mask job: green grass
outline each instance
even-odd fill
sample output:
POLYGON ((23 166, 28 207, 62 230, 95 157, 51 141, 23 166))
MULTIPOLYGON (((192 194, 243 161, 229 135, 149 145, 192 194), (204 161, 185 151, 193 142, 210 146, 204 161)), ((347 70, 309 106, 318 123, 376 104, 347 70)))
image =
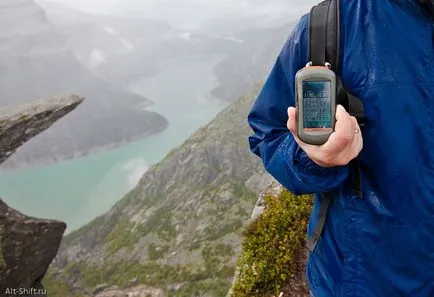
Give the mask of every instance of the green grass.
POLYGON ((209 227, 206 230, 206 235, 203 240, 208 241, 215 241, 223 237, 228 234, 232 234, 233 233, 242 227, 244 223, 242 219, 237 218, 226 222, 219 222, 219 223, 209 227))
MULTIPOLYGON (((106 264, 100 267, 94 267, 88 266, 82 263, 78 263, 70 264, 64 271, 63 278, 67 279, 73 275, 80 280, 82 286, 86 288, 91 289, 102 283, 108 283, 112 285, 116 285, 122 288, 126 288, 130 285, 130 281, 137 278, 139 283, 155 287, 165 287, 169 284, 187 282, 195 282, 210 279, 214 271, 206 271, 203 267, 188 265, 181 266, 179 265, 160 265, 156 263, 148 263, 144 264, 134 261, 122 261, 110 264, 106 264)), ((62 289, 60 281, 57 285, 54 281, 50 280, 51 284, 51 288, 56 287, 56 291, 62 289)))
POLYGON ((106 258, 112 255, 122 248, 127 247, 131 251, 134 245, 134 244, 138 242, 139 238, 136 233, 132 231, 135 225, 127 219, 121 219, 115 226, 114 228, 105 239, 107 246, 105 253, 106 258))
POLYGON ((312 205, 312 195, 296 196, 284 190, 278 198, 269 196, 265 198, 266 209, 260 217, 249 225, 243 233, 242 251, 238 264, 239 274, 233 289, 234 289, 233 296, 240 297, 260 297, 271 296, 279 293, 280 289, 284 286, 289 277, 295 273, 297 266, 296 259, 299 254, 305 250, 306 236, 306 230, 312 205))
POLYGON ((232 246, 228 244, 219 243, 215 245, 208 245, 202 249, 202 257, 204 264, 205 270, 209 272, 209 275, 213 278, 225 278, 232 277, 235 272, 235 267, 225 264, 229 262, 234 253, 232 246))
POLYGON ((105 257, 106 259, 118 251, 123 248, 127 248, 130 253, 137 242, 142 238, 152 232, 156 232, 160 239, 168 242, 176 236, 176 232, 175 228, 172 224, 171 218, 172 210, 169 208, 165 208, 161 207, 151 214, 151 215, 145 223, 136 226, 126 218, 121 219, 118 221, 113 229, 104 240, 107 245, 105 252, 105 257))
POLYGON ((257 194, 251 191, 245 186, 244 182, 240 182, 238 183, 233 184, 234 194, 237 199, 243 199, 243 200, 252 204, 254 204, 257 200, 258 199, 257 194))
MULTIPOLYGON (((106 283, 112 285, 116 285, 122 288, 128 288, 131 284, 131 279, 137 279, 138 283, 165 290, 168 296, 195 296, 197 294, 206 292, 209 296, 220 297, 224 297, 229 289, 231 283, 230 281, 235 271, 235 267, 228 265, 228 259, 233 256, 233 250, 232 246, 220 243, 213 246, 209 245, 202 250, 202 257, 204 264, 172 265, 161 265, 155 262, 150 262, 143 264, 136 261, 122 261, 114 263, 106 263, 99 267, 86 265, 85 263, 71 263, 65 267, 62 277, 63 280, 79 279, 80 286, 91 291, 95 287, 100 284, 106 283), (169 285, 178 283, 187 283, 175 294, 167 289, 169 285)), ((55 280, 53 276, 49 273, 44 281, 50 296, 75 297, 71 295, 68 286, 62 281, 55 280)), ((150 258, 155 260, 161 258, 168 249, 164 246, 159 250, 155 245, 151 244, 148 249, 150 253, 150 258)))

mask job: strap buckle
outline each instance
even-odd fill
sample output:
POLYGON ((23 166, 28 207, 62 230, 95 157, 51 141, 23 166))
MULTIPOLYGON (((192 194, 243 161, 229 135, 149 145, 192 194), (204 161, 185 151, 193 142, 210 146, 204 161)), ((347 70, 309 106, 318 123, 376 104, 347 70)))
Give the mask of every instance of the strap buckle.
MULTIPOLYGON (((328 62, 325 62, 324 66, 330 69, 332 69, 332 65, 328 62)), ((309 61, 306 65, 305 67, 309 67, 313 66, 313 62, 311 61, 309 61)))

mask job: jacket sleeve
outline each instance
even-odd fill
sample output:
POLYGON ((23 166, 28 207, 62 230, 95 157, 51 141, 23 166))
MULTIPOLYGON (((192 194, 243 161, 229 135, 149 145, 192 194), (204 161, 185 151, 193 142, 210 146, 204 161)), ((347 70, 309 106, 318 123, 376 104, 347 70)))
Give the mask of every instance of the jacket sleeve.
POLYGON ((248 138, 251 151, 262 159, 265 169, 278 181, 291 192, 297 195, 302 194, 321 193, 330 191, 338 187, 348 177, 349 171, 348 166, 342 166, 330 168, 325 168, 314 163, 298 145, 287 127, 287 110, 289 106, 295 106, 295 84, 294 80, 296 72, 308 62, 308 16, 304 15, 288 39, 278 57, 261 91, 248 116, 248 122, 254 133, 248 138))

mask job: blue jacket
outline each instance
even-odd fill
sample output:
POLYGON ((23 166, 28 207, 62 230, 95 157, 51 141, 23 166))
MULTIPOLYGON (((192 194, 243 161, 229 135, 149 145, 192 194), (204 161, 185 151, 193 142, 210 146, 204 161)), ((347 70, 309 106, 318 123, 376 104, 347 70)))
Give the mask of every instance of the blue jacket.
MULTIPOLYGON (((296 143, 287 128, 287 108, 294 105, 294 76, 308 61, 308 16, 303 16, 281 51, 248 117, 248 121, 254 133, 249 139, 251 151, 261 158, 266 169, 289 190, 295 194, 333 192, 333 197, 322 236, 315 251, 308 256, 307 273, 312 292, 317 297, 343 296, 348 297, 434 297, 434 24, 415 0, 341 0, 341 74, 344 85, 364 102, 366 121, 364 132, 364 147, 360 155, 363 192, 363 200, 355 196, 348 166, 332 168, 323 168, 312 162, 296 143)), ((308 229, 309 236, 316 223, 321 197, 315 194, 315 203, 308 229)))

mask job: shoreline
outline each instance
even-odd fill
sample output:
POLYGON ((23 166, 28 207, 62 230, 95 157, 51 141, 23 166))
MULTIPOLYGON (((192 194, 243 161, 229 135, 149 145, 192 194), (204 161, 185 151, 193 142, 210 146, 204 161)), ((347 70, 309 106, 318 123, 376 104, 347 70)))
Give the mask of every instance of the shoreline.
MULTIPOLYGON (((66 155, 49 158, 44 158, 29 162, 12 161, 10 165, 6 160, 4 165, 0 167, 0 173, 9 173, 25 169, 30 169, 57 164, 58 163, 66 162, 116 149, 122 146, 151 136, 162 132, 167 129, 169 123, 166 118, 166 122, 164 126, 151 132, 146 132, 138 135, 123 139, 120 141, 98 146, 85 151, 78 151, 71 155, 66 155)), ((206 93, 199 95, 198 102, 202 104, 217 104, 224 107, 231 103, 231 101, 218 96, 213 92, 217 89, 222 87, 221 80, 217 74, 216 68, 227 57, 222 57, 221 61, 211 69, 215 80, 215 85, 206 93)), ((156 102, 140 94, 135 93, 128 89, 128 87, 140 81, 140 76, 132 76, 127 81, 122 83, 128 91, 145 99, 144 101, 137 104, 135 109, 142 110, 148 110, 154 106, 156 102)), ((158 71, 149 75, 145 78, 151 78, 158 75, 158 71)), ((200 55, 192 55, 192 58, 204 58, 200 55)))
POLYGON ((165 126, 152 132, 130 137, 117 142, 115 142, 105 145, 98 146, 86 151, 80 151, 76 152, 72 155, 61 156, 49 159, 47 158, 32 162, 12 162, 12 164, 8 166, 0 166, 0 173, 9 173, 25 169, 33 169, 39 167, 53 165, 59 163, 70 161, 97 154, 105 152, 116 149, 122 146, 136 141, 143 140, 153 135, 159 134, 167 129, 168 123, 165 126))

